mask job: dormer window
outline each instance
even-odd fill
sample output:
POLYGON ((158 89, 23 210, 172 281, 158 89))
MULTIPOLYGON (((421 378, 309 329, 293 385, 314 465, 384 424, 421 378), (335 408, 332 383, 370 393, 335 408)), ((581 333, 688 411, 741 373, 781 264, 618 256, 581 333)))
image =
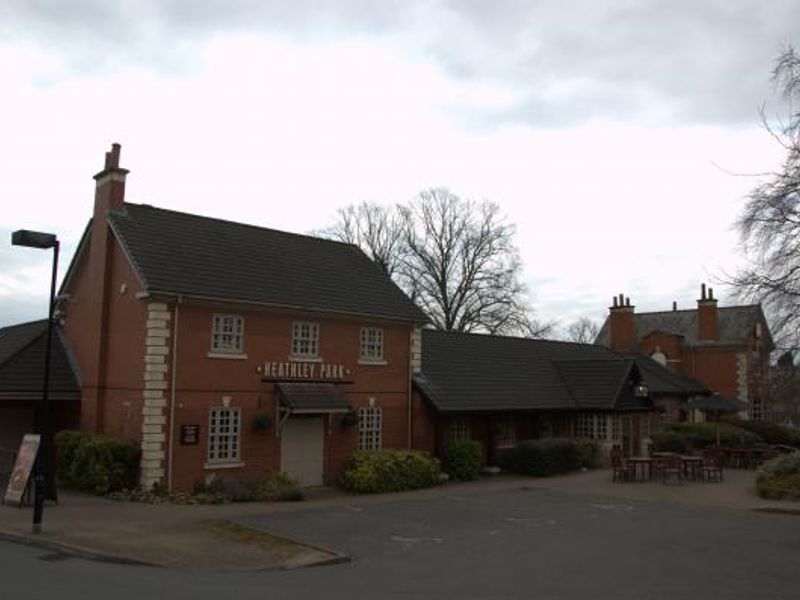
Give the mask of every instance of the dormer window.
POLYGON ((220 353, 240 354, 244 352, 244 318, 238 315, 220 314, 213 314, 212 327, 211 352, 220 353))

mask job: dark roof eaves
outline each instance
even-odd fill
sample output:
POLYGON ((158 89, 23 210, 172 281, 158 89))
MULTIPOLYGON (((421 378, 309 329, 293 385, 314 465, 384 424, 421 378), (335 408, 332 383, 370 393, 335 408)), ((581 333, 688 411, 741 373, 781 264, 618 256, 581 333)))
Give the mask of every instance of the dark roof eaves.
POLYGON ((108 211, 107 216, 107 222, 114 236, 117 240, 124 255, 128 261, 137 277, 144 291, 149 291, 148 279, 146 274, 133 254, 125 237, 117 227, 112 217, 118 214, 124 217, 124 207, 121 211, 113 209, 108 211))
POLYGON ((58 291, 56 302, 58 302, 58 296, 60 296, 69 285, 73 277, 79 261, 88 245, 90 236, 89 234, 93 219, 90 218, 85 227, 78 244, 76 250, 73 255, 58 291))
POLYGON ((216 297, 170 290, 147 289, 147 293, 153 296, 171 296, 177 298, 191 299, 223 304, 228 303, 254 306, 259 307, 292 311, 328 314, 342 316, 374 318, 396 322, 418 324, 425 324, 429 320, 420 320, 392 315, 387 315, 379 313, 364 313, 333 310, 329 308, 322 308, 256 301, 251 299, 216 297))

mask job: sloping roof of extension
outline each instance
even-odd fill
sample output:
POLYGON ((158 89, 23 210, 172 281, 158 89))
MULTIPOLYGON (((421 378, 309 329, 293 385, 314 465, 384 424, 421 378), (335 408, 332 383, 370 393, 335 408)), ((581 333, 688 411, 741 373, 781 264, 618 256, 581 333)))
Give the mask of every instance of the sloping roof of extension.
POLYGON ((634 359, 651 394, 666 394, 682 396, 703 395, 712 393, 708 387, 698 380, 672 371, 649 357, 642 355, 630 355, 629 357, 634 359))
POLYGON ((147 205, 125 203, 122 209, 109 211, 108 220, 147 292, 172 294, 285 308, 364 316, 419 323, 427 321, 423 313, 360 249, 351 244, 157 208, 147 205))
MULTIPOLYGON (((6 327, 0 329, 0 399, 19 400, 40 399, 42 392, 47 335, 47 320, 42 320, 6 327)), ((54 332, 51 359, 49 394, 52 399, 80 399, 79 376, 67 340, 58 326, 54 332)))
MULTIPOLYGON (((682 336, 688 345, 731 344, 745 343, 751 335, 756 323, 761 323, 767 345, 772 347, 772 341, 765 317, 760 304, 738 306, 718 307, 718 316, 719 338, 718 342, 698 341, 697 336, 697 316, 699 312, 695 309, 642 313, 635 313, 636 337, 638 341, 654 332, 663 332, 682 336)), ((610 321, 607 317, 596 339, 596 343, 610 346, 610 321)))
POLYGON ((618 403, 623 387, 631 377, 639 378, 634 361, 627 359, 603 346, 565 342, 424 330, 422 346, 422 372, 414 378, 415 387, 441 412, 519 411, 572 409, 596 410, 621 408, 618 403))

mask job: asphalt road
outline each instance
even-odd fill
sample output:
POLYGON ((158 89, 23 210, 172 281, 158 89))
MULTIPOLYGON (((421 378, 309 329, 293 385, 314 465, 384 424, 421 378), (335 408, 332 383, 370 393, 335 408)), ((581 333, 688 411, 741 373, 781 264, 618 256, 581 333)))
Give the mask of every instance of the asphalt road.
POLYGON ((286 572, 226 573, 180 571, 88 562, 22 546, 0 543, 1 599, 66 598, 169 599, 330 598, 410 598, 663 599, 797 599, 800 595, 800 517, 570 495, 531 490, 411 501, 398 497, 378 503, 355 500, 348 505, 247 519, 247 523, 341 550, 354 556, 352 563, 286 572))

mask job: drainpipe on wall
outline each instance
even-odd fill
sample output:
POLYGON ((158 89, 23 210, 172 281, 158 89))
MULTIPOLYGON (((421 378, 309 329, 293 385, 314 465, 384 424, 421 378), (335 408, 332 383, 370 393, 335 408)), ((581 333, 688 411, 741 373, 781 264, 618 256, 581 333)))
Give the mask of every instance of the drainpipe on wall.
POLYGON ((167 489, 170 494, 173 490, 173 456, 175 424, 176 384, 177 379, 178 351, 179 308, 182 301, 182 296, 178 295, 176 301, 172 335, 173 339, 172 350, 172 368, 170 388, 169 434, 169 441, 167 461, 167 489))

